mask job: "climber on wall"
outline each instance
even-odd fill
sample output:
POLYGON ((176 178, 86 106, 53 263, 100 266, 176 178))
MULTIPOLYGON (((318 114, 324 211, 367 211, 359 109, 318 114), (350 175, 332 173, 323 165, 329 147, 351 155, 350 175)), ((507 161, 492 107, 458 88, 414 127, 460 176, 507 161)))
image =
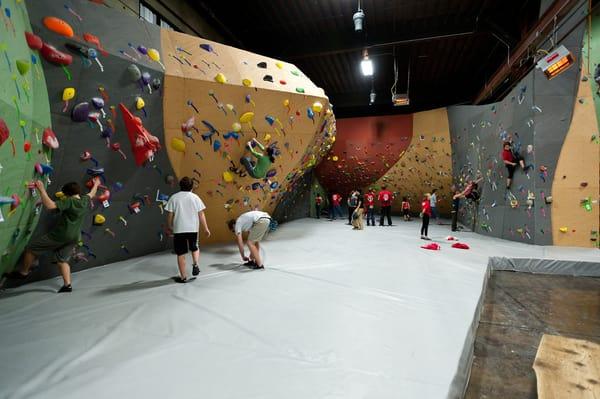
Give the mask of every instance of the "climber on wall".
POLYGON ((460 192, 453 197, 458 198, 464 198, 469 199, 475 202, 479 200, 481 194, 479 190, 479 183, 483 180, 483 176, 479 176, 474 180, 467 180, 467 184, 462 192, 460 192))
POLYGON ((506 188, 510 189, 512 181, 517 165, 520 165, 525 172, 528 169, 525 165, 524 160, 516 150, 514 149, 511 141, 506 141, 503 145, 502 158, 505 165, 507 169, 508 173, 506 188))
POLYGON ((8 278, 19 279, 24 279, 28 277, 32 266, 37 257, 46 252, 53 252, 55 260, 65 283, 58 293, 72 292, 70 265, 68 263, 79 240, 84 217, 89 213, 91 200, 95 197, 101 181, 97 176, 94 180, 90 192, 86 195, 81 196, 81 189, 78 183, 72 182, 65 184, 61 190, 64 198, 55 202, 49 196, 42 181, 36 181, 35 186, 39 193, 43 204, 47 209, 57 212, 59 216, 57 223, 50 232, 33 241, 26 247, 24 257, 22 269, 13 271, 7 275, 8 278))
POLYGON ((240 159, 240 163, 245 167, 249 175, 257 179, 262 179, 266 177, 267 172, 271 166, 271 164, 275 162, 276 148, 273 146, 265 147, 257 140, 253 138, 252 140, 247 143, 247 149, 256 157, 256 161, 253 161, 250 156, 245 156, 240 159), (255 150, 254 146, 258 146, 265 154, 255 150))

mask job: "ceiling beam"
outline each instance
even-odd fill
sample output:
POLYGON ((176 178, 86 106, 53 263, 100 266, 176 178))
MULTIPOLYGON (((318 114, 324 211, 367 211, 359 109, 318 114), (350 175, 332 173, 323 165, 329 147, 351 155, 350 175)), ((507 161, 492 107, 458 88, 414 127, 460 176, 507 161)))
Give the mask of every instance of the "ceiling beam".
POLYGON ((545 41, 548 34, 553 28, 556 17, 556 25, 560 25, 563 20, 575 6, 583 2, 580 0, 555 0, 552 4, 533 27, 525 36, 525 37, 510 54, 510 60, 502 65, 494 74, 484 87, 478 94, 474 100, 474 104, 480 104, 491 96, 498 87, 503 84, 511 75, 514 69, 518 69, 524 59, 528 57, 528 53, 531 48, 536 49, 539 44, 545 41))

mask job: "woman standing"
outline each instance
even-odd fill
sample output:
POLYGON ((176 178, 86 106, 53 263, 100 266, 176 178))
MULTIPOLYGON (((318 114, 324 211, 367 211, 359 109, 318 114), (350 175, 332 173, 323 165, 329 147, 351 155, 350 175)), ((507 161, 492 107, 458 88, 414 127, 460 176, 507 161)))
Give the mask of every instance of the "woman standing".
POLYGON ((421 205, 422 205, 422 210, 421 212, 422 216, 421 239, 430 240, 428 236, 428 229, 429 221, 431 214, 431 206, 430 201, 431 195, 428 193, 426 193, 421 205))

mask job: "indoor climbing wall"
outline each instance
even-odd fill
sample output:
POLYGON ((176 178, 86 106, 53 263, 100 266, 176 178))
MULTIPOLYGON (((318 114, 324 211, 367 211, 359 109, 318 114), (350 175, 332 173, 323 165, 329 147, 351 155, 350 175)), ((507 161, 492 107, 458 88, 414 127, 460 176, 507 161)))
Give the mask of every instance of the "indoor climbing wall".
MULTIPOLYGON (((13 268, 39 213, 25 183, 36 175, 46 181, 50 195, 58 201, 62 184, 73 180, 85 187, 95 175, 102 180, 99 196, 83 226, 80 244, 73 262, 74 271, 166 249, 171 243, 166 233, 164 206, 170 195, 178 191, 178 180, 186 174, 194 179, 196 191, 207 205, 207 217, 213 234, 209 242, 231 240, 225 221, 256 207, 272 212, 278 203, 284 203, 279 214, 283 222, 295 206, 295 190, 309 190, 310 172, 328 150, 335 137, 335 119, 322 89, 318 88, 293 65, 186 35, 167 31, 94 2, 75 0, 60 3, 48 0, 31 3, 17 2, 8 25, 10 37, 2 43, 6 60, 1 87, 6 94, 0 102, 7 128, 0 124, 0 133, 11 132, 0 148, 2 195, 7 194, 1 209, 5 220, 0 227, 10 231, 2 236, 4 270, 13 268), (250 178, 240 163, 247 142, 253 137, 276 149, 276 160, 264 178, 250 178), (51 152, 40 144, 46 127, 51 127, 60 146, 51 152), (19 194, 20 206, 11 211, 12 194, 19 194), (30 60, 29 71, 16 60, 30 60), (25 138, 32 147, 23 147, 25 138), (31 26, 27 25, 27 10, 31 26)), ((54 223, 55 213, 44 211, 34 236, 45 234, 54 223)), ((34 276, 40 279, 56 273, 53 268, 44 267, 34 276)), ((48 258, 41 258, 42 265, 50 262, 48 258)))
POLYGON ((52 159, 52 148, 55 144, 51 134, 52 130, 45 78, 41 68, 39 53, 30 50, 23 32, 31 30, 27 10, 24 3, 16 0, 5 0, 2 4, 3 23, 0 27, 0 122, 0 274, 11 268, 17 260, 35 228, 39 218, 39 198, 33 195, 28 186, 34 179, 42 176, 36 170, 42 171, 42 164, 46 170, 52 159))
MULTIPOLYGON (((256 208, 272 213, 279 201, 295 203, 295 195, 285 195, 306 185, 303 175, 319 162, 322 155, 326 153, 335 137, 335 121, 327 97, 304 75, 294 65, 202 39, 171 31, 162 31, 162 45, 166 66, 164 114, 166 149, 178 177, 186 175, 193 178, 196 185, 195 191, 207 205, 207 218, 212 234, 210 242, 232 239, 225 223, 244 212, 256 208), (253 138, 266 146, 273 147, 278 155, 264 178, 252 178, 240 163, 241 156, 250 156, 246 145, 253 138)), ((287 219, 280 212, 280 218, 287 219)))
POLYGON ((364 192, 373 187, 377 192, 384 184, 394 193, 393 212, 400 213, 401 197, 409 196, 414 212, 419 205, 424 193, 429 192, 434 188, 438 188, 439 211, 449 215, 449 191, 452 180, 450 150, 450 141, 446 109, 438 109, 417 114, 343 119, 337 121, 338 134, 329 154, 317 168, 318 178, 330 195, 336 190, 346 199, 350 190, 360 189, 364 192))
POLYGON ((399 214, 401 210, 401 203, 402 197, 407 197, 411 204, 411 212, 420 213, 420 205, 425 193, 431 193, 433 189, 437 189, 437 209, 440 214, 449 217, 451 208, 451 196, 452 174, 450 137, 447 112, 445 108, 432 110, 413 114, 413 132, 410 143, 399 159, 385 174, 381 179, 369 186, 378 189, 385 184, 396 196, 392 204, 392 212, 399 214))
MULTIPOLYGON (((452 145, 454 182, 461 188, 470 180, 480 173, 484 179, 481 185, 481 198, 479 203, 463 200, 459 218, 464 224, 480 233, 517 241, 542 245, 549 245, 557 242, 557 235, 570 233, 578 227, 570 225, 558 226, 552 217, 555 209, 569 207, 573 213, 585 212, 577 201, 565 201, 563 187, 575 187, 580 185, 580 176, 564 174, 557 170, 562 148, 572 123, 574 109, 585 103, 586 99, 576 97, 582 72, 577 65, 550 81, 537 69, 530 72, 501 102, 480 106, 461 106, 449 108, 449 115, 452 145), (506 189, 507 171, 501 157, 502 143, 510 138, 514 141, 529 168, 526 172, 518 168, 510 189, 506 189)), ((580 64, 584 25, 575 28, 562 43, 571 51, 580 64)), ((582 159, 581 170, 595 170, 597 175, 598 161, 590 163, 582 159)), ((591 137, 598 131, 589 120, 586 136, 591 137)), ((590 246, 589 231, 588 236, 584 241, 574 240, 571 245, 590 246)), ((561 31, 567 32, 574 26, 562 26, 561 31)))

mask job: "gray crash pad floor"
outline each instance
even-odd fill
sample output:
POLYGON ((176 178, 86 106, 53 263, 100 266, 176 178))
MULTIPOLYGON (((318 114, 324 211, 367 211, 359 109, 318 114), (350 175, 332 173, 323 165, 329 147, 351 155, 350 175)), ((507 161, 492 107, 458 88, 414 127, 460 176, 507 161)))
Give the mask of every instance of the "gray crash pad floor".
POLYGON ((418 248, 426 242, 418 239, 419 222, 403 222, 396 218, 394 227, 369 227, 362 231, 353 231, 341 221, 303 219, 282 225, 264 244, 267 269, 255 272, 241 266, 235 245, 202 248, 200 277, 187 285, 175 284, 170 278, 176 274, 175 256, 165 252, 75 273, 72 294, 55 294, 60 279, 46 280, 6 291, 0 295, 0 398, 110 398, 131 396, 149 398, 345 398, 448 398, 465 345, 473 345, 472 323, 481 296, 489 256, 544 257, 571 259, 597 259, 598 251, 531 246, 465 233, 454 234, 471 246, 470 250, 452 249, 445 240, 450 226, 430 226, 430 236, 442 245, 442 251, 429 251, 418 248))

